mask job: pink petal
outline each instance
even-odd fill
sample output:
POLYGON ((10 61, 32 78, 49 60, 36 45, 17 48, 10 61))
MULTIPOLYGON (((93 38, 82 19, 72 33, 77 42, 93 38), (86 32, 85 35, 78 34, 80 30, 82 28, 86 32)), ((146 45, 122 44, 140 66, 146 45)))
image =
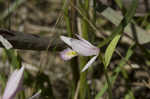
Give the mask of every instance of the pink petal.
POLYGON ((60 52, 60 55, 63 60, 69 60, 74 57, 77 56, 77 53, 71 49, 69 48, 66 49, 60 52))
POLYGON ((60 36, 61 40, 65 42, 67 45, 71 46, 72 44, 71 40, 74 38, 64 37, 66 36, 60 36))
POLYGON ((79 39, 80 40, 76 39, 75 39, 63 36, 60 37, 61 39, 62 40, 67 44, 75 51, 79 54, 83 56, 87 56, 98 55, 99 53, 99 48, 98 48, 94 46, 89 42, 78 35, 76 35, 79 39))
POLYGON ((79 35, 76 34, 77 37, 89 46, 92 47, 96 47, 94 46, 88 41, 83 38, 79 35))
POLYGON ((83 56, 87 56, 98 55, 99 53, 99 48, 98 48, 94 46, 88 46, 90 45, 86 43, 81 40, 72 40, 72 46, 71 46, 73 50, 77 52, 78 53, 83 56))
POLYGON ((8 81, 3 95, 2 99, 14 99, 15 96, 18 91, 20 91, 20 89, 22 85, 22 81, 23 77, 24 67, 23 67, 19 70, 15 70, 11 75, 8 81))
POLYGON ((83 72, 89 68, 94 61, 95 63, 95 61, 98 56, 94 56, 94 57, 90 59, 84 67, 81 72, 83 72))

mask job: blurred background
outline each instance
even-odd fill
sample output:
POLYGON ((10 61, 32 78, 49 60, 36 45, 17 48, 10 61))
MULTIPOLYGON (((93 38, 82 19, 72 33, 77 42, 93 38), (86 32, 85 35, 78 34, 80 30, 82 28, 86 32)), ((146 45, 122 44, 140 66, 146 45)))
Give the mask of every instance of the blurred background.
POLYGON ((100 48, 102 57, 105 53, 110 41, 114 38, 113 34, 119 32, 118 26, 120 26, 124 23, 121 20, 125 18, 129 18, 127 13, 133 14, 132 20, 128 23, 127 27, 123 27, 121 39, 120 39, 107 70, 107 74, 109 77, 111 83, 112 99, 149 99, 150 97, 150 24, 150 0, 139 0, 135 13, 134 12, 134 0, 0 0, 0 28, 18 32, 37 35, 43 38, 45 37, 51 40, 47 46, 51 46, 51 42, 54 42, 54 47, 49 50, 44 49, 39 51, 38 48, 33 50, 19 49, 13 49, 7 50, 3 48, 0 49, 0 91, 2 96, 4 88, 5 90, 6 83, 11 73, 16 69, 25 66, 23 89, 20 93, 17 94, 16 99, 26 99, 35 93, 40 90, 42 91, 40 97, 36 99, 111 99, 109 92, 108 93, 109 88, 107 84, 107 79, 105 76, 103 62, 98 59, 94 63, 86 72, 82 73, 80 72, 85 63, 91 58, 88 57, 79 56, 69 61, 65 61, 60 58, 59 52, 68 46, 60 40, 58 36, 63 35, 73 37, 75 37, 75 34, 79 34, 94 45, 100 48), (63 49, 56 50, 61 45, 63 49), (109 43, 104 41, 109 38, 109 43), (122 22, 122 24, 118 23, 122 22))

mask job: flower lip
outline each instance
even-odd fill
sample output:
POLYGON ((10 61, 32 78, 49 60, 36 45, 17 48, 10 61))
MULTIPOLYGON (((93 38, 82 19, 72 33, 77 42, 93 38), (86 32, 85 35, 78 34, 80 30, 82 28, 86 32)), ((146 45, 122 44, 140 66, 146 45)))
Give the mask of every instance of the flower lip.
POLYGON ((77 53, 70 48, 68 48, 60 52, 60 55, 63 60, 69 60, 74 57, 77 56, 77 53))

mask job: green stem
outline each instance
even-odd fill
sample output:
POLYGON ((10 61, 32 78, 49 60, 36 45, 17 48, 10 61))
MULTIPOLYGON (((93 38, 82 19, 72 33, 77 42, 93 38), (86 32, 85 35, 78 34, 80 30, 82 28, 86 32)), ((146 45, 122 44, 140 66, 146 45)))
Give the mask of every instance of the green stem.
MULTIPOLYGON (((66 22, 67 29, 68 35, 68 36, 73 37, 74 35, 72 34, 77 33, 77 19, 76 15, 77 17, 77 12, 75 8, 73 7, 76 6, 76 0, 70 0, 70 4, 68 5, 71 5, 71 9, 69 12, 69 6, 66 6, 64 9, 64 15, 66 22), (69 13, 70 12, 72 13, 69 13)), ((77 83, 79 79, 79 72, 78 61, 77 57, 75 58, 73 58, 70 63, 72 74, 73 78, 72 83, 71 94, 71 98, 73 99, 77 85, 77 83)))
MULTIPOLYGON (((88 86, 86 78, 87 74, 87 72, 84 72, 80 74, 80 90, 79 88, 80 99, 90 99, 90 95, 88 86)), ((89 25, 87 21, 82 17, 81 20, 82 32, 81 36, 85 39, 88 40, 89 25)), ((80 12, 85 14, 82 15, 84 15, 88 18, 89 17, 88 13, 89 9, 89 0, 84 0, 84 2, 79 2, 80 4, 80 6, 83 10, 80 12)), ((80 61, 79 59, 80 63, 80 71, 81 71, 87 62, 88 60, 88 58, 80 56, 80 61)))
MULTIPOLYGON (((105 69, 106 66, 104 66, 104 74, 107 81, 108 88, 109 98, 110 99, 112 99, 112 89, 111 82, 108 75, 108 71, 106 67, 105 69)), ((101 62, 105 65, 105 62, 101 54, 99 54, 99 58, 101 62)))
MULTIPOLYGON (((80 90, 79 88, 80 99, 86 99, 90 99, 89 92, 89 90, 86 78, 87 75, 87 71, 83 72, 80 74, 80 90), (88 97, 89 98, 87 98, 87 97, 88 97)), ((83 67, 84 67, 87 62, 87 58, 81 56, 79 57, 80 61, 80 71, 81 71, 83 67)))
MULTIPOLYGON (((69 36, 71 37, 75 36, 73 34, 77 33, 77 12, 75 8, 76 4, 77 4, 76 1, 77 0, 70 0, 71 5, 70 3, 71 7, 71 11, 70 15, 71 13, 70 17, 71 15, 70 20, 70 24, 71 32, 69 36)), ((71 66, 73 77, 73 83, 72 94, 72 99, 73 99, 73 97, 74 97, 77 85, 77 83, 79 79, 80 74, 79 73, 78 58, 76 57, 77 58, 73 58, 71 61, 71 66)))
POLYGON ((105 78, 106 78, 108 86, 109 99, 112 99, 112 88, 111 84, 107 71, 107 69, 104 69, 105 78))

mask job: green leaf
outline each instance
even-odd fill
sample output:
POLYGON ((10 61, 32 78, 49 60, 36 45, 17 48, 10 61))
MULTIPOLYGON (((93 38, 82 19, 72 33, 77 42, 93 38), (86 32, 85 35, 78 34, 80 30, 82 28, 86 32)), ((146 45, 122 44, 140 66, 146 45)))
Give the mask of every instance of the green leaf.
POLYGON ((8 59, 10 63, 13 67, 14 68, 19 68, 21 65, 22 60, 20 56, 18 54, 16 50, 12 49, 6 50, 5 48, 5 51, 8 57, 8 59))
POLYGON ((104 58, 105 64, 104 63, 105 67, 106 69, 109 64, 111 59, 116 47, 119 40, 121 36, 122 35, 117 34, 119 35, 116 35, 107 48, 105 54, 104 58))

